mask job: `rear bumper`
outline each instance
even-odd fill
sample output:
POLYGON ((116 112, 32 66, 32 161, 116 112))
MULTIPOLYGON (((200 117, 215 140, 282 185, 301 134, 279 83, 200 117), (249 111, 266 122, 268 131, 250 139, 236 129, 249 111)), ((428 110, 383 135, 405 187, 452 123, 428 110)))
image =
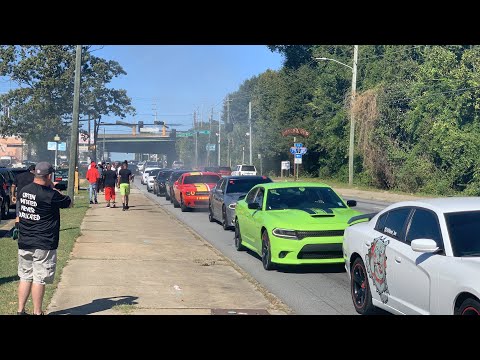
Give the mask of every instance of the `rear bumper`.
POLYGON ((183 201, 185 205, 186 206, 190 208, 208 208, 209 204, 209 197, 208 195, 204 195, 198 196, 197 195, 191 196, 183 195, 183 201))

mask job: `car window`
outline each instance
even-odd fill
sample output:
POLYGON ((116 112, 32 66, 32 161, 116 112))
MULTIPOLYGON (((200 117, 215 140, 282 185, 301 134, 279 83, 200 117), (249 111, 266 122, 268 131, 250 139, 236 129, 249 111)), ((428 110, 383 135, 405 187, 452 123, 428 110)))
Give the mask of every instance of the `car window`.
POLYGON ((480 232, 480 211, 468 211, 464 212, 445 213, 445 217, 454 257, 469 257, 471 256, 476 257, 480 256, 480 238, 478 235, 480 232))
POLYGON ((385 226, 385 222, 388 216, 389 212, 387 212, 383 214, 378 218, 375 228, 375 230, 382 232, 383 232, 384 226, 385 226))
POLYGON ((264 189, 262 188, 260 188, 255 197, 253 202, 258 204, 262 207, 263 207, 264 191, 264 189))
POLYGON ((254 199, 256 194, 258 190, 258 188, 254 188, 256 189, 252 189, 247 195, 245 199, 245 201, 249 204, 254 202, 254 199))
POLYGON ((230 179, 227 183, 226 193, 246 193, 257 184, 273 182, 270 178, 264 177, 266 178, 244 179, 239 178, 235 179, 236 178, 230 179))
POLYGON ((205 183, 217 183, 220 178, 220 176, 216 175, 189 175, 184 177, 184 184, 205 183))
POLYGON ((411 208, 399 208, 401 209, 396 209, 389 211, 388 216, 383 227, 380 231, 389 236, 403 241, 404 235, 403 237, 405 226, 406 221, 411 211, 411 208))
POLYGON ((222 194, 226 191, 225 190, 226 183, 225 179, 223 179, 220 181, 219 188, 222 194))
POLYGON ((248 166, 246 165, 242 167, 242 171, 255 171, 255 167, 253 166, 248 166))
POLYGON ((424 209, 415 209, 409 225, 407 233, 405 243, 410 244, 412 240, 419 239, 431 239, 435 241, 440 248, 443 248, 443 242, 438 220, 437 216, 434 212, 424 209))

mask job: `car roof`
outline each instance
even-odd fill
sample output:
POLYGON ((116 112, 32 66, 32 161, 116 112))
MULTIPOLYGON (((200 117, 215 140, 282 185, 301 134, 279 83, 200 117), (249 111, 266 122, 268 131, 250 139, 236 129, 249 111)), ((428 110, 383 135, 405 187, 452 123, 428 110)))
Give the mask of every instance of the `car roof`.
POLYGON ((260 180, 264 179, 264 180, 268 179, 272 180, 270 178, 266 176, 254 175, 248 175, 244 176, 228 176, 222 177, 228 180, 260 180))
POLYGON ((421 199, 413 201, 407 201, 395 203, 395 207, 404 206, 416 206, 429 208, 434 209, 439 212, 448 213, 453 212, 472 211, 476 210, 480 210, 480 197, 447 197, 443 198, 431 198, 421 199))
POLYGON ((297 182, 289 181, 287 182, 275 182, 263 184, 255 185, 257 186, 261 186, 268 190, 269 189, 287 188, 292 187, 315 187, 328 188, 332 188, 328 185, 323 183, 315 182, 297 182))
POLYGON ((213 172, 206 171, 202 172, 196 171, 190 171, 181 175, 187 177, 185 176, 198 175, 214 175, 220 177, 217 173, 213 172))

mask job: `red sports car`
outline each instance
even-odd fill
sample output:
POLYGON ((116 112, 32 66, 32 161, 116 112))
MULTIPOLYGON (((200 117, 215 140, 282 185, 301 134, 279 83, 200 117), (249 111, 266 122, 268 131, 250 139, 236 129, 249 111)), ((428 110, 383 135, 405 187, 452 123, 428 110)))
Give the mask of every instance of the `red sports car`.
POLYGON ((209 202, 209 195, 210 191, 217 183, 221 178, 217 173, 211 172, 189 172, 183 174, 174 184, 173 188, 174 194, 173 203, 176 208, 180 207, 183 213, 191 208, 208 208, 209 202))

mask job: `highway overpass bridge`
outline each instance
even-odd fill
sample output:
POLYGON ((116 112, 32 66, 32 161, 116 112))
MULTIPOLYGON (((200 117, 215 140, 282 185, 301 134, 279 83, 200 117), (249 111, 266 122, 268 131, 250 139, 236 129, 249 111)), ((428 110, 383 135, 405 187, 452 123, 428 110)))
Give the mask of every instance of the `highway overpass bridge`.
POLYGON ((105 152, 133 153, 144 154, 163 154, 167 156, 167 163, 170 165, 172 161, 177 160, 177 155, 175 147, 176 139, 168 136, 163 136, 159 134, 142 133, 134 135, 130 134, 103 134, 99 133, 97 140, 97 150, 103 149, 105 145, 105 152))

